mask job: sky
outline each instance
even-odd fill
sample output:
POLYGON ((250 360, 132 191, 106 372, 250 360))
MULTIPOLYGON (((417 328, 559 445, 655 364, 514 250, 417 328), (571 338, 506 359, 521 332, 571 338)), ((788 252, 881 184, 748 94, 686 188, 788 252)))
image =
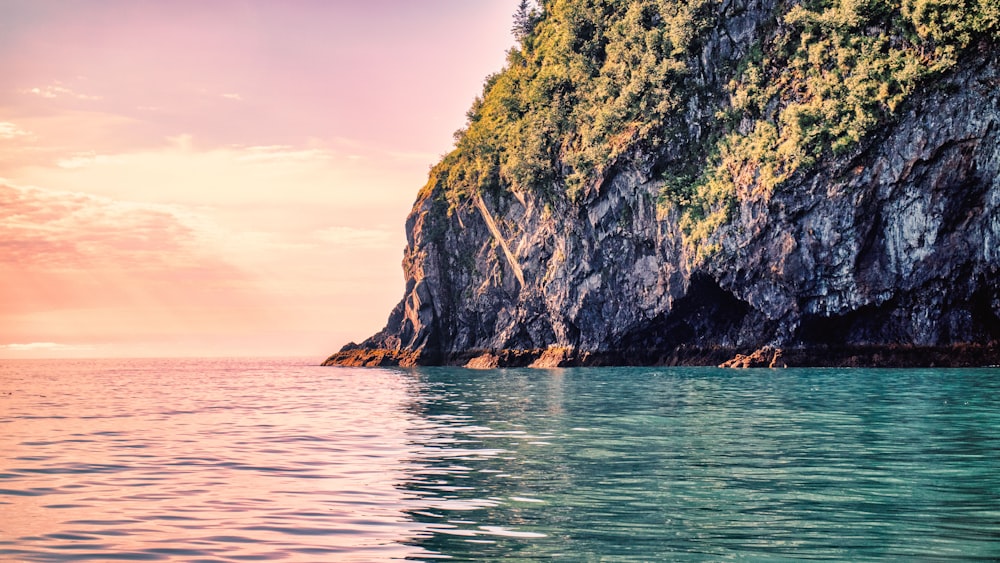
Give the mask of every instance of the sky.
POLYGON ((349 341, 359 341, 380 330, 403 291, 404 220, 429 170, 453 145, 453 136, 487 76, 502 69, 506 52, 514 43, 510 30, 518 0, 297 0, 280 3, 268 0, 0 0, 0 301, 0 358, 43 357, 300 356, 323 358, 349 341))

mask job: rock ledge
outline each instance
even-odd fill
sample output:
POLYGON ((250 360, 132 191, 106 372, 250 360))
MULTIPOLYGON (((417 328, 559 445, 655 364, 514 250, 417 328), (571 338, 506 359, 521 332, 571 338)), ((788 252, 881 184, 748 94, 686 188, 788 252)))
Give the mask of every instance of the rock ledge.
POLYGON ((580 352, 566 348, 476 351, 443 355, 410 350, 354 349, 335 353, 323 362, 323 366, 394 367, 410 367, 439 365, 464 367, 472 369, 589 367, 616 366, 715 366, 732 368, 823 367, 1000 367, 1000 341, 986 344, 960 344, 941 346, 920 346, 898 345, 827 347, 805 348, 779 348, 766 347, 753 351, 742 351, 726 348, 683 348, 642 356, 617 352, 580 352))

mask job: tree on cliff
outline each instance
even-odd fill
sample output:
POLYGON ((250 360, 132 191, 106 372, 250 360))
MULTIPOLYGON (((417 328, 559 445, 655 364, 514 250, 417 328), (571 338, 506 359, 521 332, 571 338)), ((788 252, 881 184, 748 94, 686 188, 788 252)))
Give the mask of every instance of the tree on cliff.
POLYGON ((513 18, 513 25, 511 30, 515 38, 519 41, 523 41, 533 30, 540 18, 538 11, 532 6, 528 0, 521 0, 513 18))

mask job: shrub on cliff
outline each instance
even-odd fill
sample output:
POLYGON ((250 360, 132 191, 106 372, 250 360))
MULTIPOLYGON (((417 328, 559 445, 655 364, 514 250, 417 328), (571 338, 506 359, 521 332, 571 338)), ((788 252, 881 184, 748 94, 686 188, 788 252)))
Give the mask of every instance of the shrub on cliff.
POLYGON ((662 202, 682 209, 682 227, 695 245, 726 220, 736 193, 770 194, 796 172, 813 166, 823 158, 848 154, 879 126, 892 119, 921 82, 952 67, 963 52, 980 44, 995 43, 1000 31, 1000 6, 993 0, 808 0, 778 4, 774 26, 756 46, 742 46, 747 55, 737 64, 716 69, 722 76, 714 87, 700 75, 703 47, 727 16, 720 0, 548 0, 518 29, 519 45, 509 51, 506 68, 486 80, 483 92, 469 111, 467 126, 456 133, 456 147, 433 171, 431 182, 454 204, 481 190, 536 190, 555 198, 575 198, 619 159, 639 148, 652 153, 681 137, 690 160, 665 172, 662 202), (700 137, 687 136, 690 100, 721 99, 715 119, 699 124, 700 137))

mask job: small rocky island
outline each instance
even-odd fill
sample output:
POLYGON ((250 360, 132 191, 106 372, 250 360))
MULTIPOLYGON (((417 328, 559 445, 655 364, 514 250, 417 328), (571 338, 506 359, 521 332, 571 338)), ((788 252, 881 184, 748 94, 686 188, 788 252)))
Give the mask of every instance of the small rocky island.
POLYGON ((929 0, 620 0, 546 0, 538 7, 523 3, 514 20, 518 43, 502 72, 488 78, 451 153, 434 167, 406 222, 405 293, 381 332, 328 358, 326 365, 467 365, 471 367, 606 365, 785 365, 956 366, 1000 364, 1000 7, 991 2, 967 3, 971 9, 929 0))

